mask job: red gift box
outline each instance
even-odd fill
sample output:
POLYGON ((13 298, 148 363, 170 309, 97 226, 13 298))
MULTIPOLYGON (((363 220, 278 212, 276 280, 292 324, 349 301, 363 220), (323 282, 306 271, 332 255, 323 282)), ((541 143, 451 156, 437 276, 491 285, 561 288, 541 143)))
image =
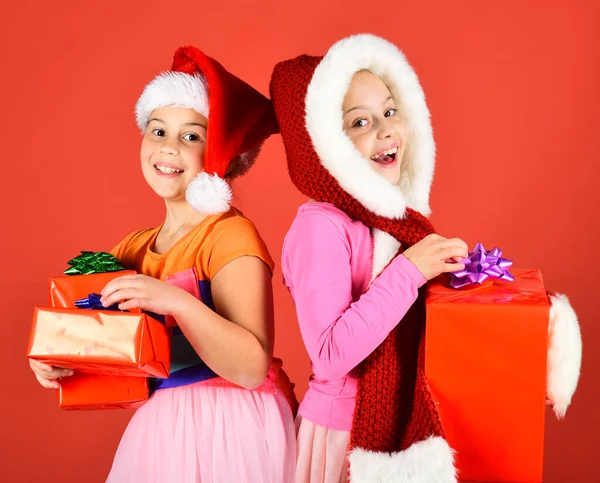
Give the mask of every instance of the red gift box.
POLYGON ((456 452, 456 462, 461 481, 478 482, 542 482, 546 385, 546 368, 548 341, 549 303, 540 272, 536 270, 511 270, 515 282, 491 281, 458 289, 448 288, 445 278, 439 278, 429 283, 426 301, 427 318, 426 333, 426 372, 431 390, 439 411, 449 444, 456 452))
POLYGON ((53 277, 49 279, 49 307, 75 308, 75 301, 85 298, 92 293, 100 293, 103 289, 111 280, 126 275, 135 275, 136 271, 114 271, 110 272, 84 275, 53 277))
POLYGON ((58 399, 59 407, 68 410, 122 409, 127 408, 139 408, 148 398, 149 390, 147 378, 103 375, 77 372, 71 376, 62 378, 59 382, 58 399))
POLYGON ((51 365, 98 374, 165 378, 169 376, 170 360, 170 335, 164 324, 145 314, 113 311, 36 307, 34 311, 33 324, 27 353, 28 357, 51 365))

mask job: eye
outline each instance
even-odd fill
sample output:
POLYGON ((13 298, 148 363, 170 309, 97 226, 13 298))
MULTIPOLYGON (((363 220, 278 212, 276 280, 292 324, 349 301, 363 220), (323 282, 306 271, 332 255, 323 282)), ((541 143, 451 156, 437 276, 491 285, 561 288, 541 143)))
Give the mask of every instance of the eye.
POLYGON ((163 137, 165 134, 165 130, 160 128, 157 128, 152 130, 152 134, 159 137, 163 137))
POLYGON ((397 109, 393 108, 389 108, 391 109, 386 110, 384 114, 386 118, 387 117, 391 117, 397 114, 397 109))
POLYGON ((367 119, 362 118, 364 119, 359 119, 354 122, 352 126, 358 128, 365 127, 368 123, 367 119))
POLYGON ((185 133, 183 137, 186 141, 193 142, 198 141, 201 139, 200 136, 194 133, 185 133))

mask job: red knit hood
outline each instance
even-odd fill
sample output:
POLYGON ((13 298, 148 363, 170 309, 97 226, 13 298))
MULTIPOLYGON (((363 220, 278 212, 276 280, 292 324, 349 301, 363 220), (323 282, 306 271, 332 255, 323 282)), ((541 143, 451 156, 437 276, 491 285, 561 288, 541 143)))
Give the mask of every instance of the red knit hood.
POLYGON ((380 217, 392 220, 402 218, 409 207, 425 215, 429 215, 429 194, 435 162, 435 148, 429 116, 422 89, 416 75, 404 56, 393 44, 372 35, 357 35, 338 41, 323 58, 304 55, 276 64, 271 81, 271 95, 286 148, 289 170, 292 180, 301 192, 313 199, 332 203, 351 215, 359 214, 358 219, 380 217), (354 74, 365 68, 384 79, 408 127, 408 143, 401 165, 401 179, 398 186, 393 186, 384 178, 372 170, 367 159, 363 157, 342 129, 342 103, 354 74))

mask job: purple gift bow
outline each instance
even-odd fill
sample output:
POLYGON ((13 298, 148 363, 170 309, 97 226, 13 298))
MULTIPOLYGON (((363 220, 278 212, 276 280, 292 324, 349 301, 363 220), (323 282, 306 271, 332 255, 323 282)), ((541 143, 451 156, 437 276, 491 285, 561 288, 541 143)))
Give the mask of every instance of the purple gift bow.
POLYGON ((449 285, 453 288, 460 288, 470 284, 480 284, 484 282, 489 278, 499 280, 513 281, 514 277, 508 272, 508 268, 513 264, 512 260, 502 258, 502 251, 498 248, 488 251, 486 251, 480 242, 475 247, 472 253, 469 254, 468 258, 463 258, 462 262, 465 266, 464 270, 448 274, 450 277, 449 285))

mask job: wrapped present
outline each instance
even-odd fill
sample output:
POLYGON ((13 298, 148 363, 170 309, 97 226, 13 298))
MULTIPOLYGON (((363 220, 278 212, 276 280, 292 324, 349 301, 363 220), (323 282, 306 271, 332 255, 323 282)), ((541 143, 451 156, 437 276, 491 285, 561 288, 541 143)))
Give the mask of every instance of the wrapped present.
POLYGON ((133 309, 129 312, 119 312, 118 304, 105 308, 100 302, 100 291, 113 279, 137 272, 124 270, 119 260, 108 252, 83 252, 68 262, 70 266, 65 272, 66 276, 49 278, 49 307, 39 307, 35 309, 27 356, 54 366, 76 369, 74 375, 61 379, 58 394, 59 406, 65 409, 98 409, 139 407, 149 396, 147 376, 162 378, 168 377, 170 364, 170 331, 150 314, 143 314, 140 309, 133 309))
POLYGON ((61 408, 67 410, 123 409, 128 408, 138 408, 148 399, 149 389, 147 378, 89 374, 81 372, 77 372, 72 376, 61 378, 58 393, 58 403, 61 408))
POLYGON ((170 334, 165 325, 146 314, 142 313, 45 307, 35 307, 27 355, 31 358, 55 366, 99 374, 167 378, 169 374, 170 362, 170 334))
POLYGON ((136 271, 113 271, 111 272, 82 275, 53 277, 49 279, 49 304, 51 307, 72 308, 76 307, 75 302, 83 299, 94 293, 100 293, 105 286, 113 279, 126 275, 136 274, 136 271))
POLYGON ((549 302, 540 272, 536 270, 506 270, 510 266, 498 251, 487 252, 480 246, 467 261, 464 272, 450 278, 440 277, 429 284, 426 299, 426 372, 431 391, 437 404, 449 444, 456 452, 456 462, 461 481, 478 482, 542 482, 546 388, 546 373, 548 338, 549 302))

